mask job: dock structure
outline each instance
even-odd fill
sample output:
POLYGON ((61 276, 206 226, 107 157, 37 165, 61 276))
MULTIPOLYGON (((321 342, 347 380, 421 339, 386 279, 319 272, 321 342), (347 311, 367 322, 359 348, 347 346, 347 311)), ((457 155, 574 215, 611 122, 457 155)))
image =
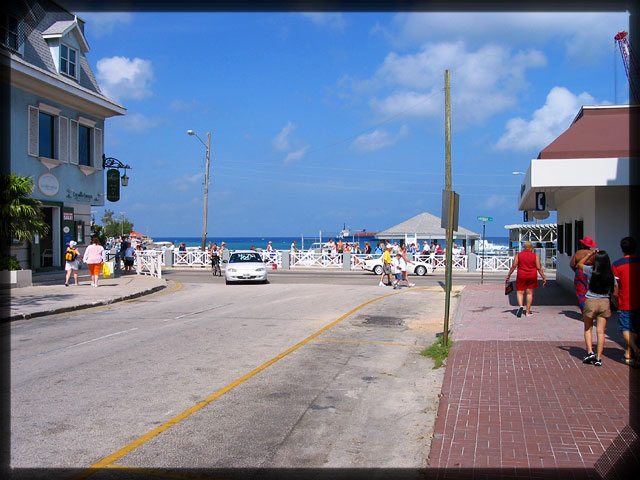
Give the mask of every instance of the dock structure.
POLYGON ((510 248, 521 248, 523 243, 530 240, 536 248, 540 243, 542 247, 551 248, 555 248, 557 240, 557 224, 514 224, 504 226, 509 232, 509 238, 510 248))
MULTIPOLYGON (((441 218, 426 212, 424 212, 413 217, 387 229, 377 233, 376 238, 382 240, 399 240, 409 243, 420 240, 442 240, 446 239, 446 229, 441 226, 441 218)), ((480 239, 481 235, 465 228, 460 226, 457 231, 453 232, 453 237, 454 241, 462 242, 462 245, 469 251, 473 247, 472 243, 480 239)))

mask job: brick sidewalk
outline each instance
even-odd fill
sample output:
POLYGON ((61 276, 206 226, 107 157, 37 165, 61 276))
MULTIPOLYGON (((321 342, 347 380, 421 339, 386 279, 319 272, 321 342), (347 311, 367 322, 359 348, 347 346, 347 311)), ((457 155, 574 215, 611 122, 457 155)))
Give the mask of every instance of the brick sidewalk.
MULTIPOLYGON (((614 466, 623 451, 637 451, 638 438, 629 426, 630 396, 630 379, 637 384, 639 370, 630 368, 622 362, 623 349, 615 315, 609 320, 602 367, 581 364, 585 353, 582 322, 574 298, 550 282, 547 287, 536 291, 532 317, 517 318, 515 296, 505 297, 502 285, 479 285, 467 287, 463 292, 453 323, 453 346, 449 356, 428 464, 436 475, 429 478, 493 478, 497 472, 479 469, 499 469, 500 476, 506 478, 600 478, 623 478, 620 465, 614 466)), ((636 468, 640 467, 639 457, 635 455, 636 468)))

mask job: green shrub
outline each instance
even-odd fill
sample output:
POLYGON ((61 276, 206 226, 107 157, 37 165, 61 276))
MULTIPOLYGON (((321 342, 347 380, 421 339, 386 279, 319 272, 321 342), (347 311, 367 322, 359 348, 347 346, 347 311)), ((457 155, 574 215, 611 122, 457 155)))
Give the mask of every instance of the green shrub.
POLYGON ((0 258, 0 270, 7 270, 11 271, 20 270, 21 268, 17 259, 15 256, 6 255, 2 255, 0 258))

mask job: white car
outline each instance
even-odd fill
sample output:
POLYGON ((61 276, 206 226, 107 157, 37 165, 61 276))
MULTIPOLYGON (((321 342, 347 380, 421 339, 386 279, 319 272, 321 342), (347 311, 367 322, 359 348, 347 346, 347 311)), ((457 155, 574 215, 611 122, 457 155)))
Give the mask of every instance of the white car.
POLYGON ((225 281, 227 285, 232 282, 249 281, 260 282, 267 283, 267 269, 260 253, 248 250, 246 251, 236 251, 232 252, 225 268, 225 281))
MULTIPOLYGON (((420 276, 433 273, 433 266, 429 263, 426 262, 413 260, 412 263, 407 263, 407 270, 408 274, 414 274, 420 276)), ((378 258, 374 258, 364 261, 363 269, 374 273, 377 275, 381 275, 383 271, 382 258, 380 255, 378 258)))

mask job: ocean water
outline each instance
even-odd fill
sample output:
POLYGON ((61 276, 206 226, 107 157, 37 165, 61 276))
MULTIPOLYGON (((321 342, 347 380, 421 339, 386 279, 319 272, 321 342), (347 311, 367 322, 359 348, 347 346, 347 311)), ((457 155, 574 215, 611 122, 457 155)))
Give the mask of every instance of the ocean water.
MULTIPOLYGON (((272 241, 273 247, 277 250, 288 250, 293 240, 296 240, 298 249, 310 247, 312 243, 320 241, 318 237, 313 237, 272 237, 207 237, 207 245, 210 242, 220 245, 223 240, 226 244, 227 249, 236 250, 249 249, 253 246, 256 248, 266 249, 269 241, 272 241)), ((187 247, 200 247, 202 242, 202 237, 177 237, 153 237, 154 241, 174 242, 177 247, 183 241, 187 247)), ((378 242, 372 235, 371 237, 360 237, 355 241, 359 242, 361 250, 364 250, 365 241, 369 241, 373 249, 378 242)), ((500 245, 508 246, 510 240, 506 237, 486 237, 487 241, 500 245)), ((328 241, 330 237, 323 237, 323 242, 328 241)), ((353 243, 352 237, 348 237, 348 242, 353 243)), ((444 243, 441 239, 438 243, 444 243)))

